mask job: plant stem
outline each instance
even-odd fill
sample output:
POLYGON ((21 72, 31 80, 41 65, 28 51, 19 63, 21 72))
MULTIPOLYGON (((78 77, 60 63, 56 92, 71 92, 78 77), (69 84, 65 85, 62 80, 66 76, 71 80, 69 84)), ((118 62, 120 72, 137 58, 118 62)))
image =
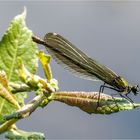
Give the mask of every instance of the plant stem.
POLYGON ((0 126, 0 133, 2 133, 8 130, 9 128, 10 130, 13 124, 14 124, 21 119, 22 119, 31 115, 31 112, 32 114, 43 101, 43 100, 47 98, 46 97, 44 94, 40 94, 37 96, 26 105, 21 108, 15 112, 9 115, 5 115, 4 118, 6 121, 6 122, 1 125, 0 126))
POLYGON ((37 107, 41 104, 44 99, 46 99, 46 96, 43 94, 41 94, 37 96, 31 101, 26 105, 21 108, 15 112, 9 115, 5 115, 4 118, 5 120, 16 119, 20 119, 30 116, 31 113, 34 112, 37 107))
POLYGON ((24 92, 28 92, 26 91, 30 92, 32 90, 28 85, 24 84, 17 84, 10 82, 9 87, 10 85, 10 91, 13 93, 24 92))

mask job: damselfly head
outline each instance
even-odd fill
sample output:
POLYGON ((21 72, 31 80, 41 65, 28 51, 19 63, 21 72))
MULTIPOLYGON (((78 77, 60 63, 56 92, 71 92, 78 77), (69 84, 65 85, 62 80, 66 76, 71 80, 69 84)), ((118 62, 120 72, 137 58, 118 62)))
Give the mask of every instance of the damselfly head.
POLYGON ((140 90, 139 85, 135 85, 131 87, 131 91, 135 94, 133 95, 137 95, 140 90))

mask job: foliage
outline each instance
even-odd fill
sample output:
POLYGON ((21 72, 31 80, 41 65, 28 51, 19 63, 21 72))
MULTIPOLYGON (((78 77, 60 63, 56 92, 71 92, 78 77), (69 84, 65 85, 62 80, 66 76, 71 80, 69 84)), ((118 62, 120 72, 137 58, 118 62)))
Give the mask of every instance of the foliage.
POLYGON ((39 39, 33 35, 32 31, 28 29, 25 22, 26 12, 25 8, 23 13, 15 17, 10 24, 10 25, 0 41, 0 125, 0 133, 6 132, 6 137, 10 139, 45 139, 45 136, 43 134, 34 132, 26 132, 18 129, 15 125, 16 122, 29 116, 39 107, 45 107, 49 102, 53 101, 57 101, 62 102, 68 105, 78 107, 83 111, 89 114, 110 114, 118 112, 122 110, 131 110, 137 107, 140 107, 140 104, 131 103, 127 100, 123 98, 115 97, 110 96, 102 93, 100 97, 99 106, 98 106, 98 92, 86 92, 58 91, 58 83, 56 79, 53 78, 51 71, 50 63, 51 57, 43 52, 38 50, 36 43, 45 44, 44 40, 39 39), (37 68, 38 64, 38 60, 40 60, 46 79, 41 78, 39 75, 35 75, 37 68), (36 97, 27 104, 24 104, 24 100, 29 91, 33 91, 36 93, 36 97))
POLYGON ((0 70, 4 73, 6 73, 3 79, 2 78, 2 73, 0 76, 1 80, 0 89, 0 123, 2 123, 3 119, 2 120, 3 115, 8 114, 12 112, 24 104, 24 99, 27 95, 24 93, 18 93, 14 95, 9 91, 8 86, 9 82, 17 83, 21 83, 22 82, 16 70, 17 69, 18 58, 19 58, 23 61, 24 65, 28 68, 30 72, 34 73, 36 72, 37 64, 37 59, 36 55, 37 47, 35 43, 32 40, 31 35, 32 37, 32 33, 26 26, 25 21, 26 13, 26 9, 22 14, 15 17, 10 24, 10 25, 7 30, 3 36, 2 40, 0 42, 0 70))

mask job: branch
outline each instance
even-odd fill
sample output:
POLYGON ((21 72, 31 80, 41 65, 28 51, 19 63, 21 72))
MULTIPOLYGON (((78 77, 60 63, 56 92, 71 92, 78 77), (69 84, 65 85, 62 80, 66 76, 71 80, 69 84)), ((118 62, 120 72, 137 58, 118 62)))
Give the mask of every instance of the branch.
POLYGON ((33 90, 27 85, 25 84, 17 84, 10 82, 9 87, 10 85, 10 90, 12 93, 25 92, 29 92, 33 90))
POLYGON ((31 112, 32 114, 43 101, 43 100, 47 98, 46 97, 44 94, 46 93, 42 94, 41 94, 37 96, 31 101, 26 105, 21 108, 15 112, 9 115, 6 115, 5 114, 4 119, 7 121, 1 125, 0 126, 0 134, 8 130, 9 128, 10 130, 13 124, 14 124, 21 119, 25 118, 31 115, 31 112))
POLYGON ((41 94, 37 96, 31 101, 26 105, 21 108, 15 112, 9 115, 5 115, 4 118, 6 120, 15 119, 19 119, 17 120, 30 116, 31 113, 34 112, 37 107, 42 103, 45 98, 46 100, 46 96, 43 94, 41 94))

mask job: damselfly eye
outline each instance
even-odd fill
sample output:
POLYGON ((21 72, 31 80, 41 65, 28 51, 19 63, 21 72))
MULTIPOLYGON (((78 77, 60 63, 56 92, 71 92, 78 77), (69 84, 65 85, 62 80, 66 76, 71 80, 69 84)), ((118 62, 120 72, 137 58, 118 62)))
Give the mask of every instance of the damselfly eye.
POLYGON ((131 89, 135 96, 136 95, 137 95, 140 90, 139 85, 134 85, 131 89))

